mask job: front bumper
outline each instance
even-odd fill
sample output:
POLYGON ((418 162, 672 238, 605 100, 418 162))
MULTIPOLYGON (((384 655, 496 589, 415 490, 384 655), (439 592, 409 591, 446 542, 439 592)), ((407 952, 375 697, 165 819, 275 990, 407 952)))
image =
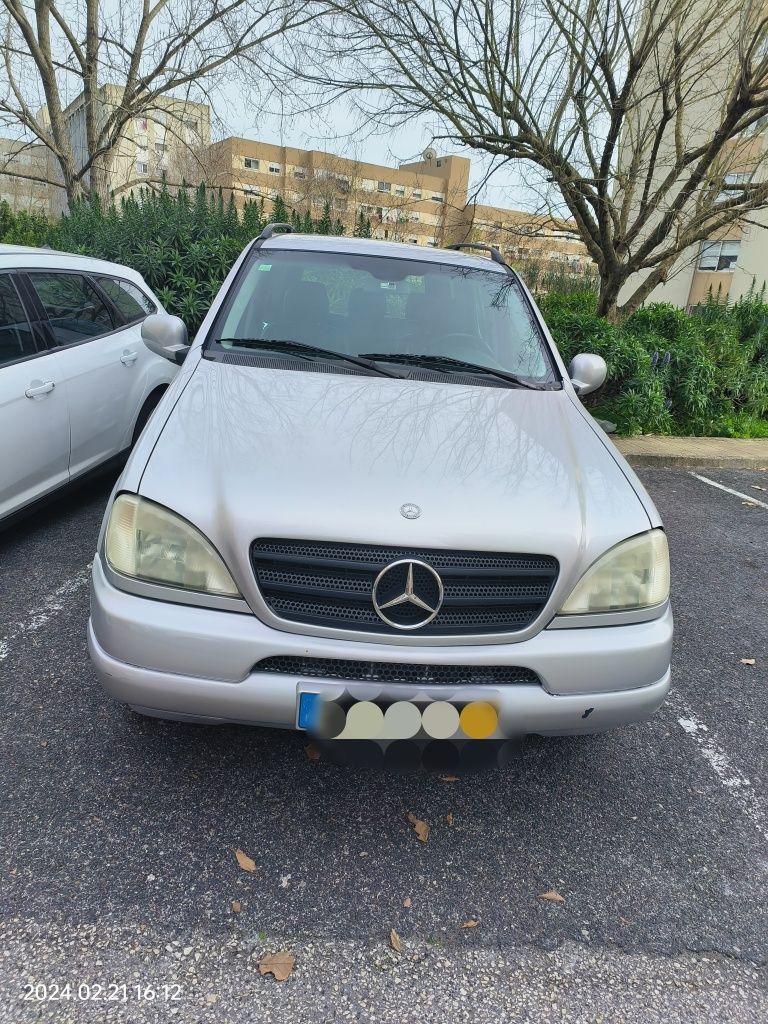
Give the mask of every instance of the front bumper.
POLYGON ((539 675, 543 685, 517 685, 457 689, 444 686, 426 686, 418 692, 428 699, 492 699, 514 732, 548 735, 590 733, 649 718, 664 700, 669 689, 672 630, 671 610, 651 622, 623 626, 545 630, 521 643, 450 647, 408 647, 304 636, 272 629, 254 616, 156 601, 117 590, 106 578, 99 556, 94 561, 88 641, 91 657, 103 686, 114 698, 161 717, 296 728, 298 695, 303 689, 336 697, 346 688, 358 699, 412 699, 413 686, 353 681, 349 683, 255 671, 253 666, 265 657, 289 655, 436 665, 444 664, 513 665, 531 669, 539 675))

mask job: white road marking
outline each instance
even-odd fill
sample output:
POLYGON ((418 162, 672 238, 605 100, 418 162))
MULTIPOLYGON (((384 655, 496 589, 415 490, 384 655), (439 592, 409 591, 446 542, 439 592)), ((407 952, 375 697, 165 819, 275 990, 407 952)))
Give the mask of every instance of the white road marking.
POLYGON ((71 596, 87 585, 90 579, 91 562, 86 567, 78 572, 72 577, 43 599, 41 608, 33 614, 27 621, 15 624, 7 634, 0 639, 0 662, 7 658, 11 650, 12 645, 19 639, 42 628, 54 617, 65 608, 66 598, 71 596))
POLYGON ((724 787, 728 789, 740 809, 752 822, 765 840, 768 841, 768 815, 755 791, 751 781, 733 764, 728 756, 718 745, 709 733, 709 728, 687 710, 678 706, 677 710, 686 711, 685 716, 677 719, 680 726, 695 742, 702 757, 724 787))
POLYGON ((694 472, 690 472, 690 475, 702 482, 735 496, 746 500, 751 504, 756 505, 768 510, 768 503, 764 502, 753 496, 728 487, 694 472))

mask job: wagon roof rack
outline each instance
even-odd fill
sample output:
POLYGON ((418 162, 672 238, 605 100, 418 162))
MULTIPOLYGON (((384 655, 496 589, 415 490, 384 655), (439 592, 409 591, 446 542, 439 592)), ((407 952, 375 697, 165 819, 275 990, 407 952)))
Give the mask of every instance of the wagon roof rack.
POLYGON ((492 260, 505 268, 509 273, 513 273, 512 268, 507 264, 498 248, 487 244, 466 242, 449 244, 446 248, 452 250, 471 249, 484 251, 489 253, 492 260))
POLYGON ((277 234, 293 233, 293 228, 291 224, 286 222, 274 222, 266 225, 256 240, 257 244, 262 242, 272 237, 277 234))

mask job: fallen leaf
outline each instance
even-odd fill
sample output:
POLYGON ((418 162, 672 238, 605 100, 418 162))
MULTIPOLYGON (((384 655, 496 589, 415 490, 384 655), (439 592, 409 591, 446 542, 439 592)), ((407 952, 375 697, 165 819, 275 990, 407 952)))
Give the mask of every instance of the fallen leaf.
POLYGON ((555 890, 551 890, 539 895, 539 898, 556 903, 565 903, 565 898, 555 890))
POLYGON ((443 782, 450 783, 459 781, 459 777, 452 775, 440 775, 439 780, 443 782))
POLYGON ((411 823, 416 833, 418 838, 421 842, 426 843, 428 839, 430 831, 429 825, 417 818, 414 814, 409 812, 406 819, 411 823))
POLYGON ((402 946, 400 938, 398 934, 393 927, 390 932, 390 945, 392 949, 399 953, 402 952, 402 946))
POLYGON ((475 919, 470 919, 461 924, 461 929, 469 929, 477 927, 479 923, 479 921, 475 919))
POLYGON ((742 506, 753 507, 758 507, 755 502, 751 501, 743 501, 741 502, 742 506))
POLYGON ((619 915, 618 919, 622 925, 629 925, 633 923, 631 920, 619 915))
POLYGON ((311 761, 315 761, 319 760, 321 755, 319 749, 314 743, 310 743, 304 748, 307 759, 311 761))
POLYGON ((289 951, 281 951, 277 953, 269 953, 264 955, 259 963, 259 971, 263 976, 271 972, 277 981, 282 982, 286 980, 291 973, 295 965, 295 958, 289 951))
POLYGON ((241 902, 237 900, 232 900, 231 905, 232 912, 237 914, 241 912, 241 902))
POLYGON ((756 664, 756 658, 741 658, 739 663, 751 666, 756 664))
POLYGON ((760 485, 752 485, 752 488, 763 492, 768 491, 768 488, 765 487, 760 485))
POLYGON ((451 812, 446 815, 446 821, 449 826, 452 826, 454 822, 454 818, 451 812))
POLYGON ((291 877, 291 873, 280 878, 280 883, 282 888, 288 888, 291 877))
POLYGON ((235 855, 237 862, 241 869, 248 872, 252 872, 256 871, 256 865, 254 861, 239 848, 235 850, 235 855))
POLYGON ((410 897, 406 897, 403 902, 403 907, 408 908, 412 907, 412 901, 410 897))

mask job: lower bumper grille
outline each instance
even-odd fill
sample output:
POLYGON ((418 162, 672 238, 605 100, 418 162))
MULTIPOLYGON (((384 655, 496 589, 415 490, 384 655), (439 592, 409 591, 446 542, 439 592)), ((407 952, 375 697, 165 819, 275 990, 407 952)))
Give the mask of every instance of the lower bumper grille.
POLYGON ((541 684, 538 675, 530 669, 512 666, 486 665, 429 665, 319 658, 283 655, 263 659, 254 666, 255 671, 334 680, 423 685, 451 685, 456 686, 541 684))
MULTIPOLYGON (((559 567, 556 559, 546 555, 461 551, 259 538, 251 547, 252 566, 263 598, 273 614, 287 621, 331 628, 402 636, 402 629, 415 628, 419 635, 479 635, 514 632, 524 629, 538 617, 553 590, 559 567), (443 589, 441 608, 433 619, 418 627, 421 610, 415 605, 403 604, 385 617, 400 616, 401 629, 382 620, 373 604, 373 590, 379 573, 393 562, 408 563, 408 559, 427 564, 439 576, 443 589)), ((392 593, 383 595, 388 598, 394 597, 407 576, 404 568, 401 576, 393 576, 392 593)), ((429 576, 428 569, 417 570, 416 582, 424 587, 429 576)), ((437 591, 426 588, 423 595, 434 605, 437 591)))

